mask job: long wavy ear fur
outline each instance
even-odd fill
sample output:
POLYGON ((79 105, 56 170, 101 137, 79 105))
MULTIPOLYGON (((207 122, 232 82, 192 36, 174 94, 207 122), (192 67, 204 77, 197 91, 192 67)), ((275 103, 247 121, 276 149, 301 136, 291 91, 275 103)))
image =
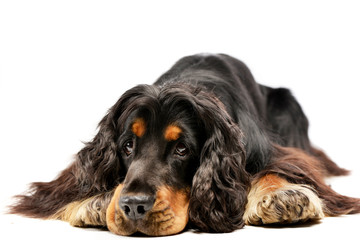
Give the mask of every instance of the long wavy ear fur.
POLYGON ((137 99, 141 100, 144 91, 150 91, 146 85, 136 87, 127 91, 109 111, 99 124, 99 131, 92 141, 86 144, 84 148, 77 154, 75 160, 69 167, 62 171, 56 179, 50 182, 36 182, 31 184, 28 192, 22 195, 15 196, 17 201, 14 205, 10 206, 9 213, 25 215, 29 217, 50 218, 60 209, 67 204, 71 202, 90 197, 97 194, 111 190, 122 181, 125 176, 124 168, 121 160, 117 153, 117 145, 116 140, 125 120, 128 116, 136 107, 137 99))
POLYGON ((230 232, 236 229, 243 227, 244 223, 242 218, 247 200, 247 195, 250 183, 248 174, 245 170, 245 150, 242 142, 243 136, 238 126, 233 123, 220 102, 213 98, 198 95, 198 105, 199 117, 204 120, 205 130, 208 136, 201 153, 200 165, 193 179, 193 183, 190 197, 189 214, 191 223, 201 230, 207 232, 230 232))
POLYGON ((76 156, 75 160, 69 167, 62 171, 56 179, 50 182, 36 182, 31 184, 27 193, 23 195, 19 195, 15 197, 17 201, 13 206, 10 206, 10 213, 21 214, 29 217, 48 218, 52 216, 58 210, 70 202, 82 199, 112 188, 115 183, 109 183, 108 178, 98 177, 101 176, 114 176, 119 173, 120 167, 117 158, 116 149, 116 145, 114 141, 113 131, 113 127, 110 120, 112 113, 111 112, 99 123, 99 131, 92 141, 88 143, 76 156))

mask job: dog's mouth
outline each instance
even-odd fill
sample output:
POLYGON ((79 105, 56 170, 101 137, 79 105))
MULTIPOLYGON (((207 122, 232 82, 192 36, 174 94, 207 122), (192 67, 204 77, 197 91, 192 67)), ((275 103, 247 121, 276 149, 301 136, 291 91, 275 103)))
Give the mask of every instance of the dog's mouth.
POLYGON ((112 232, 119 235, 131 235, 138 232, 151 236, 173 235, 182 231, 188 222, 188 215, 189 197, 190 193, 189 189, 175 191, 168 187, 160 187, 157 191, 155 200, 152 200, 151 209, 147 209, 147 204, 135 207, 136 214, 129 209, 133 207, 132 203, 126 204, 121 204, 123 196, 121 194, 123 187, 121 183, 116 189, 113 197, 107 210, 106 216, 108 229, 112 232))

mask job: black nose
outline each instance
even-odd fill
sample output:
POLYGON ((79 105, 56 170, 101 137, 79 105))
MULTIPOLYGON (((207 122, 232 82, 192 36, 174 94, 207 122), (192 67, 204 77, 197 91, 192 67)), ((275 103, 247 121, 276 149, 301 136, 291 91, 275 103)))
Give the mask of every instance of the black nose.
POLYGON ((141 196, 128 196, 120 197, 119 203, 120 207, 124 212, 129 219, 133 220, 137 220, 142 219, 149 210, 151 210, 155 201, 154 197, 143 195, 139 195, 141 196))

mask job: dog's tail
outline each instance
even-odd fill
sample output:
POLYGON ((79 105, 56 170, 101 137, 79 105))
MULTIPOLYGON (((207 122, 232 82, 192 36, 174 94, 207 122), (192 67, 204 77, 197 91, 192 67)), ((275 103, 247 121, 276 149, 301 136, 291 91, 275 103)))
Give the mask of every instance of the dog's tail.
POLYGON ((327 173, 327 176, 342 176, 349 175, 350 173, 350 171, 346 169, 340 167, 334 162, 322 151, 316 148, 312 147, 311 148, 311 154, 316 157, 320 161, 327 173))
POLYGON ((360 199, 358 198, 354 198, 342 195, 337 193, 328 186, 324 185, 325 186, 317 186, 317 191, 324 204, 325 205, 323 209, 325 214, 328 216, 336 216, 344 214, 353 214, 360 213, 360 199))
MULTIPOLYGON (((320 181, 317 184, 316 189, 320 197, 325 205, 323 211, 328 216, 336 216, 344 214, 353 214, 360 213, 360 199, 346 196, 340 194, 331 189, 332 188, 325 183, 326 182, 320 181)), ((340 167, 334 162, 322 151, 318 149, 312 147, 311 149, 312 155, 316 157, 320 162, 325 170, 327 176, 340 176, 349 175, 350 171, 346 169, 340 167)))

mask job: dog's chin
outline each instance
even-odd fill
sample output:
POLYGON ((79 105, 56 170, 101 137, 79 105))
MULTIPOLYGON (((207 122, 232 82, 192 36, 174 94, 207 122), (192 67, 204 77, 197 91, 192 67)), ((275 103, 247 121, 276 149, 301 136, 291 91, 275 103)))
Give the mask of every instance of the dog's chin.
POLYGON ((106 219, 108 229, 112 232, 119 235, 131 235, 138 232, 151 236, 159 236, 176 234, 182 231, 186 226, 188 222, 189 190, 180 190, 175 191, 168 187, 160 187, 157 192, 155 202, 153 207, 142 219, 136 220, 129 220, 119 206, 119 200, 123 186, 121 183, 117 188, 113 197, 107 209, 106 219))

